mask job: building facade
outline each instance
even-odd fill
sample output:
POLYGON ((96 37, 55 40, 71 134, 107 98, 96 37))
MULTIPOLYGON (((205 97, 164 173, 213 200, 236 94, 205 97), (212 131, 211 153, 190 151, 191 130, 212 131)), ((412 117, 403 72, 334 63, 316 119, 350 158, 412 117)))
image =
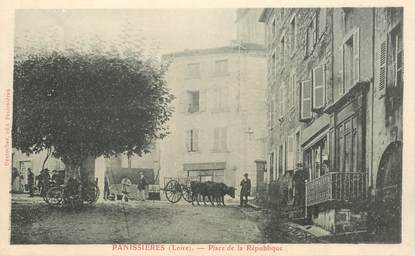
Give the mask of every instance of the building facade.
MULTIPOLYGON (((240 30, 238 40, 229 46, 208 49, 192 50, 174 53, 166 56, 172 59, 167 76, 167 82, 176 98, 174 102, 175 111, 170 121, 169 127, 171 132, 161 143, 161 186, 163 177, 192 177, 201 181, 211 180, 225 183, 230 186, 238 187, 244 173, 248 173, 251 179, 254 193, 257 185, 255 160, 264 160, 265 116, 265 53, 263 45, 248 42, 250 38, 257 38, 253 34, 245 37, 240 30)), ((238 13, 237 24, 253 17, 257 20, 259 14, 258 10, 246 11, 242 14, 238 13)), ((263 30, 255 29, 257 36, 263 36, 263 30)))
POLYGON ((268 156, 269 180, 284 184, 278 197, 287 205, 297 205, 304 209, 303 216, 318 225, 334 233, 338 233, 365 228, 368 211, 367 204, 388 193, 399 197, 401 170, 401 153, 390 154, 391 149, 402 148, 402 106, 401 93, 403 85, 402 38, 401 32, 402 12, 396 8, 325 8, 319 9, 263 9, 260 21, 267 23, 268 95, 268 156))

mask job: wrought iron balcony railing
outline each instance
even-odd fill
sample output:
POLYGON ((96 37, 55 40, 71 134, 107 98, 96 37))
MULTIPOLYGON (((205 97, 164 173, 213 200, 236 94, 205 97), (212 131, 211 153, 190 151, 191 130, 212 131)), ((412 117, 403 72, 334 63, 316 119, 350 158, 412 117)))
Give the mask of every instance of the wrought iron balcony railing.
POLYGON ((361 202, 366 199, 367 190, 366 179, 366 172, 331 172, 312 180, 306 183, 306 196, 307 206, 310 206, 330 201, 357 202, 361 202))

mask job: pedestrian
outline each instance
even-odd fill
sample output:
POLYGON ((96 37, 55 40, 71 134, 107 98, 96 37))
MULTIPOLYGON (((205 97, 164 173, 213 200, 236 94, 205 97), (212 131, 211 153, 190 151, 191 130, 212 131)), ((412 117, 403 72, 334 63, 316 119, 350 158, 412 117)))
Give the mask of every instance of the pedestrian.
POLYGON ((123 199, 126 203, 128 201, 128 197, 129 191, 131 184, 132 184, 130 179, 128 177, 124 177, 121 182, 122 188, 123 199))
POLYGON ((250 195, 251 185, 251 181, 248 177, 248 175, 249 174, 245 173, 243 178, 240 184, 241 185, 240 200, 240 207, 242 207, 247 206, 248 200, 248 196, 250 195))
POLYGON ((12 192, 19 192, 20 186, 20 174, 17 168, 13 167, 12 170, 12 192))
POLYGON ((138 186, 137 184, 138 193, 138 197, 141 201, 145 201, 145 196, 146 188, 148 184, 148 183, 143 173, 144 172, 140 172, 138 180, 138 186))
POLYGON ((46 196, 46 194, 49 188, 50 178, 49 170, 46 168, 41 171, 41 196, 46 196))
POLYGON ((104 200, 108 199, 109 195, 110 195, 109 182, 109 172, 107 171, 105 172, 104 181, 104 200))
POLYGON ((31 169, 31 168, 26 169, 28 170, 28 176, 27 174, 28 181, 29 197, 33 197, 34 195, 34 174, 31 169))

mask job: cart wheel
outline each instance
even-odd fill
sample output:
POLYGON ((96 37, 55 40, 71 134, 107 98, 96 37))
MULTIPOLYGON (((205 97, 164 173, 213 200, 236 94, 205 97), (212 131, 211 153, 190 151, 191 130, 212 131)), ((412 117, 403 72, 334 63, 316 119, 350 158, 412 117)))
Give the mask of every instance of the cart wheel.
POLYGON ((181 187, 179 183, 175 180, 170 180, 166 185, 165 189, 164 189, 167 200, 172 203, 176 203, 177 202, 181 199, 182 195, 181 187))
POLYGON ((188 186, 182 185, 182 189, 183 199, 188 202, 191 203, 193 201, 192 198, 191 190, 188 186))
POLYGON ((45 198, 46 203, 51 206, 53 207, 60 208, 63 206, 63 192, 62 188, 58 187, 51 187, 47 192, 45 198))

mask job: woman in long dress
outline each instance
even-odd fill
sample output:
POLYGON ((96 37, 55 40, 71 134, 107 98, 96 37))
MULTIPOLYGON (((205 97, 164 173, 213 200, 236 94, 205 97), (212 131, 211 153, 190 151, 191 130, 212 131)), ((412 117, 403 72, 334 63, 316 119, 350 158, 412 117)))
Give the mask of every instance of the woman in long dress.
POLYGON ((21 176, 17 168, 13 168, 12 173, 12 192, 21 192, 21 176))

